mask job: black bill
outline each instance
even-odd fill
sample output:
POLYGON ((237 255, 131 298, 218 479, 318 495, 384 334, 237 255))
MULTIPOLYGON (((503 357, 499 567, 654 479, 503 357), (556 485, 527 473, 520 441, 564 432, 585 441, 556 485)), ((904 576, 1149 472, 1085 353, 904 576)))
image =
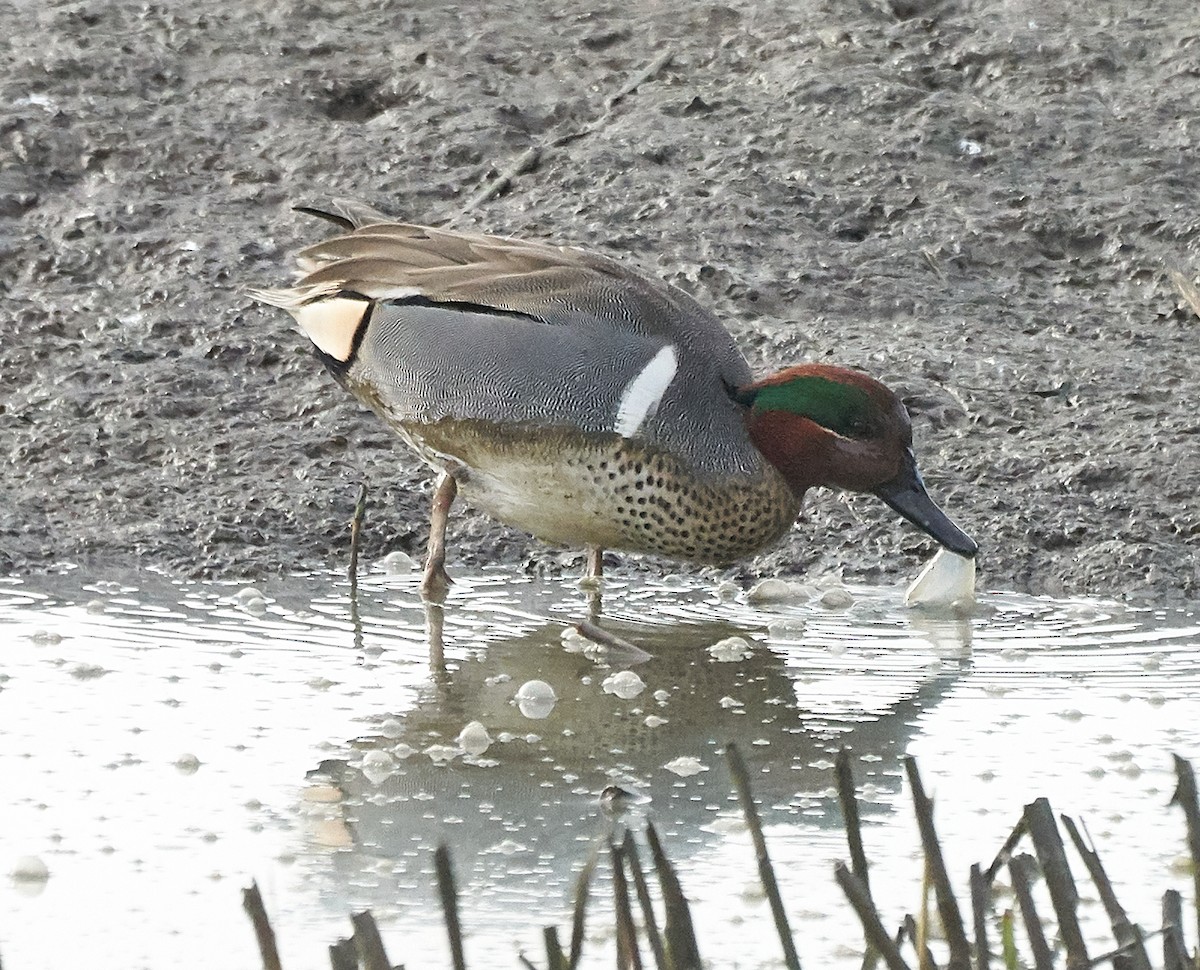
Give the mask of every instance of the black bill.
POLYGON ((961 556, 972 558, 977 554, 978 545, 951 521, 932 500, 927 493, 916 467, 914 455, 909 449, 903 469, 894 479, 875 488, 874 493, 899 514, 932 537, 948 550, 961 556))

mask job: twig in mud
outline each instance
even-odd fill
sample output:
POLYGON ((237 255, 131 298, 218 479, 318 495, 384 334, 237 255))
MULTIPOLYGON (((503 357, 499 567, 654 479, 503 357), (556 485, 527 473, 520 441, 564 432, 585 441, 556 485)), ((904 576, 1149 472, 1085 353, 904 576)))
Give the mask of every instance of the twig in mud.
MULTIPOLYGON (((1150 962, 1143 943, 1143 935, 1140 928, 1130 922, 1124 909, 1117 899, 1113 887, 1093 846, 1087 844, 1071 816, 1061 815, 1061 821, 1077 851, 1084 863, 1100 895, 1101 900, 1110 921, 1115 938, 1121 948, 1120 952, 1128 952, 1132 958, 1129 962, 1131 970, 1150 970, 1150 962)), ((1099 958, 1094 958, 1091 963, 1096 963, 1099 958)))
POLYGON ((1017 899, 1030 944, 1036 970, 1053 970, 1053 957, 1045 937, 1032 895, 1032 880, 1030 874, 1036 863, 1032 856, 1021 854, 1011 858, 1008 863, 1014 894, 1017 899))
POLYGON ((1174 285, 1196 315, 1200 318, 1200 289, 1179 270, 1168 270, 1168 275, 1174 285))
POLYGON ((643 663, 652 659, 652 655, 633 644, 605 630, 590 620, 584 620, 574 625, 574 629, 582 636, 619 654, 618 659, 628 663, 643 663))
POLYGON ((533 146, 521 153, 513 163, 475 193, 461 209, 459 215, 465 215, 484 203, 506 191, 517 177, 535 169, 540 161, 542 150, 540 146, 533 146))
POLYGON ((1064 845, 1048 800, 1040 797, 1025 807, 1024 816, 1059 924, 1059 933, 1066 949, 1068 970, 1083 970, 1089 963, 1086 945, 1077 916, 1078 894, 1066 855, 1064 845))
POLYGON ((642 84, 656 76, 670 64, 674 55, 672 51, 665 51, 652 61, 646 68, 633 78, 625 83, 621 88, 607 99, 605 103, 606 110, 610 109, 628 95, 632 93, 642 84))
POLYGON ((448 849, 443 842, 435 851, 435 865, 439 894, 449 938, 454 970, 465 970, 465 964, 461 924, 458 911, 457 893, 448 849))
POLYGON ((930 268, 941 280, 945 280, 946 276, 933 252, 927 248, 923 248, 919 251, 930 268))
POLYGON ((877 911, 862 881, 847 868, 844 863, 835 863, 835 877, 847 899, 858 916, 866 934, 872 945, 882 957, 889 970, 910 970, 902 956, 896 943, 884 927, 877 911))
POLYGON ((351 914, 351 919, 354 930, 354 941, 359 960, 364 970, 392 970, 392 965, 387 956, 378 928, 370 911, 351 914))
POLYGON ((754 802, 744 761, 736 744, 730 742, 726 747, 726 756, 735 789, 754 845, 760 878, 769 901, 777 932, 783 948, 785 964, 790 970, 800 970, 800 963, 772 865, 767 850, 760 817, 754 802))
POLYGON ((952 889, 934 826, 932 803, 925 793, 914 758, 907 756, 904 761, 913 799, 922 845, 930 867, 930 873, 936 893, 939 914, 950 950, 949 967, 953 970, 970 970, 970 949, 958 904, 952 889))
POLYGON ((539 145, 533 145, 521 153, 516 160, 493 179, 480 187, 449 222, 453 222, 508 190, 519 176, 534 170, 539 165, 545 148, 563 146, 591 134, 617 103, 632 93, 642 84, 655 77, 670 64, 674 54, 668 50, 655 58, 649 65, 605 99, 601 113, 595 118, 573 131, 562 134, 539 145))
POLYGON ((251 886, 243 891, 243 906, 253 925, 264 970, 282 970, 276 944, 275 935, 268 918, 257 883, 252 881, 251 886))

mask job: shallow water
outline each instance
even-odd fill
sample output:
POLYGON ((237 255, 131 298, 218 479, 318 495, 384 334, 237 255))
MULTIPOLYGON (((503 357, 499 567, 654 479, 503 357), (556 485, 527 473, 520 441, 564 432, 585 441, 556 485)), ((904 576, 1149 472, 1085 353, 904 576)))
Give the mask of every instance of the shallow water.
MULTIPOLYGON (((431 876, 433 846, 450 843, 463 902, 468 958, 515 966, 520 948, 541 962, 540 927, 551 919, 564 926, 573 877, 609 823, 597 793, 614 781, 644 798, 625 817, 638 831, 647 817, 658 825, 695 907, 702 954, 722 966, 778 965, 778 948, 720 751, 733 738, 746 755, 803 962, 851 967, 860 934, 832 879, 832 863, 847 856, 832 784, 832 758, 841 744, 854 752, 875 894, 890 922, 916 906, 921 865, 900 758, 917 755, 958 886, 972 862, 988 863, 1030 799, 1045 794, 1057 810, 1084 818, 1132 918, 1155 925, 1163 889, 1185 889, 1183 818, 1170 806, 1172 752, 1200 761, 1200 621, 1193 612, 1137 610, 1113 603, 985 594, 973 619, 933 618, 902 608, 900 590, 815 590, 813 599, 761 606, 689 579, 609 581, 605 626, 654 655, 633 668, 646 689, 626 700, 604 689, 620 662, 562 640, 564 624, 583 617, 585 596, 570 583, 543 583, 501 572, 458 578, 445 614, 446 672, 431 675, 415 575, 364 579, 355 629, 344 579, 320 575, 261 585, 262 601, 231 585, 169 581, 151 575, 100 584, 75 575, 0 583, 0 777, 5 781, 0 872, 34 856, 50 869, 48 882, 0 879, 0 950, 6 966, 257 967, 240 891, 253 878, 261 885, 287 968, 327 966, 326 945, 349 933, 348 912, 371 907, 394 960, 414 968, 450 966, 431 876), (512 700, 519 687, 534 678, 550 684, 558 699, 547 717, 532 720, 512 700), (471 720, 483 723, 493 742, 482 755, 464 755, 455 740, 471 720), (749 648, 707 649, 732 635, 745 638, 749 648)), ((592 956, 610 943, 602 905, 592 917, 592 956)))

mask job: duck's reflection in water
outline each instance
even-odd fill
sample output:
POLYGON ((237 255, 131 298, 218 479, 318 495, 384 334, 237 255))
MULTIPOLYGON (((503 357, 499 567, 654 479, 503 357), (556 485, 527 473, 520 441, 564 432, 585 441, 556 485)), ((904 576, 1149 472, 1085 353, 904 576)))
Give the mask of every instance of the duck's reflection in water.
MULTIPOLYGON (((569 894, 576 869, 612 822, 599 794, 612 784, 634 794, 629 822, 653 818, 679 863, 704 847, 737 811, 722 753, 725 743, 736 740, 750 765, 753 789, 767 825, 785 820, 820 830, 840 824, 831 766, 839 747, 849 748, 860 780, 886 797, 901 787, 900 762, 922 711, 936 705, 964 668, 963 625, 931 622, 919 649, 896 651, 894 641, 878 648, 892 651, 880 674, 861 663, 839 670, 836 646, 825 650, 818 630, 807 645, 764 642, 761 629, 749 631, 724 622, 639 625, 607 620, 605 626, 652 654, 621 678, 591 650, 565 644, 556 625, 494 643, 433 678, 412 708, 376 720, 353 745, 356 755, 322 763, 310 780, 322 803, 311 832, 314 842, 337 846, 333 865, 358 905, 391 905, 406 892, 426 891, 433 847, 448 843, 468 891, 485 889, 496 910, 537 899, 556 907, 569 894), (513 698, 531 680, 547 685, 555 700, 543 717, 534 718, 513 698), (456 739, 470 722, 480 722, 492 742, 482 754, 466 754, 456 739), (818 654, 827 659, 816 667, 806 659, 818 654)), ((864 813, 880 812, 878 801, 867 800, 864 813)))

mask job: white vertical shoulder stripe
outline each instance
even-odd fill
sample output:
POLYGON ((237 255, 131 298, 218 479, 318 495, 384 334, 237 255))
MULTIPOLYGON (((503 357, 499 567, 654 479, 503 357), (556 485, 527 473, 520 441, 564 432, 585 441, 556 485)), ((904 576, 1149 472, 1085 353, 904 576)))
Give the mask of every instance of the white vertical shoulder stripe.
POLYGON ((614 431, 624 437, 632 437, 657 408, 677 371, 677 355, 673 345, 668 344, 659 351, 626 386, 618 403, 614 424, 614 431))

